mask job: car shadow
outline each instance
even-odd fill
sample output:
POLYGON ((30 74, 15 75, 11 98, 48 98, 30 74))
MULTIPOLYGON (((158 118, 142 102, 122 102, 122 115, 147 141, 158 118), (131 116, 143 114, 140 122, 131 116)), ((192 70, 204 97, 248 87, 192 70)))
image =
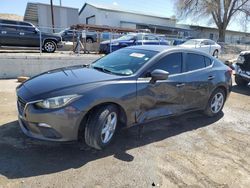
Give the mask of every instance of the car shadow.
POLYGON ((101 151, 83 147, 78 142, 61 143, 41 141, 32 139, 25 136, 20 129, 17 120, 0 126, 0 174, 10 179, 29 177, 60 172, 72 168, 79 168, 92 161, 106 157, 111 156, 123 161, 130 162, 134 160, 134 157, 126 152, 131 149, 140 147, 169 138, 182 133, 198 129, 212 124, 222 118, 225 115, 222 113, 213 118, 208 118, 199 112, 196 112, 173 118, 164 119, 145 124, 143 131, 142 138, 138 138, 138 125, 124 131, 118 132, 114 141, 109 147, 101 151))
POLYGON ((235 86, 232 86, 232 92, 233 92, 240 94, 250 96, 250 87, 248 86, 242 87, 237 85, 233 85, 235 86))

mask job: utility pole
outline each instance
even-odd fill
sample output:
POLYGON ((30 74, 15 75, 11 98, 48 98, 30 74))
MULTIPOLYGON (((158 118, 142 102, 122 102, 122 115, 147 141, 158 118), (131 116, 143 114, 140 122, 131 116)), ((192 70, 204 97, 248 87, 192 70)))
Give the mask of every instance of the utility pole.
POLYGON ((53 33, 55 33, 54 26, 54 17, 53 4, 53 0, 50 0, 51 8, 51 13, 52 23, 53 33))
POLYGON ((60 6, 62 6, 62 0, 58 0, 60 1, 60 6))

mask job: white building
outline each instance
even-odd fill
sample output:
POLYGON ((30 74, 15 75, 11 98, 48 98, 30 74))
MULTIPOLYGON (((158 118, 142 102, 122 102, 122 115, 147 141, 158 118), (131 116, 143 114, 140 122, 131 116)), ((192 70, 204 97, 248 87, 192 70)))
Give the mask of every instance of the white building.
POLYGON ((110 7, 106 7, 102 5, 97 5, 86 3, 85 3, 79 13, 79 19, 80 23, 84 24, 105 25, 105 26, 118 27, 136 29, 150 29, 153 33, 156 29, 158 34, 159 33, 163 33, 170 32, 177 29, 176 26, 176 20, 174 19, 159 16, 149 15, 137 12, 132 12, 124 10, 119 9, 115 6, 110 7))
MULTIPOLYGON (((190 30, 189 35, 195 38, 207 38, 216 41, 218 41, 219 37, 219 32, 217 28, 213 27, 209 27, 194 25, 178 25, 178 27, 180 27, 185 28, 190 30)), ((239 31, 226 30, 225 37, 225 42, 228 43, 249 43, 250 41, 250 33, 243 32, 239 31)))
MULTIPOLYGON (((24 21, 30 22, 37 26, 42 27, 52 27, 52 25, 51 6, 49 4, 35 3, 27 3, 26 10, 24 16, 24 21)), ((53 7, 54 17, 54 27, 57 28, 56 31, 61 30, 64 28, 70 27, 72 25, 79 23, 78 10, 77 8, 66 7, 54 5, 53 7)), ((40 29, 44 31, 50 31, 51 33, 51 30, 47 29, 40 29)))

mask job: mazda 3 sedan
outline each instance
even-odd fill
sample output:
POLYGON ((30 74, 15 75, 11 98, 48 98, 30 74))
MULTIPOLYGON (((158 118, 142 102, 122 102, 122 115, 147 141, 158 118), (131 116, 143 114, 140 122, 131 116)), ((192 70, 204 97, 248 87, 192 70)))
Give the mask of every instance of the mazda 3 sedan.
POLYGON ((90 65, 82 65, 62 68, 46 72, 34 77, 17 87, 17 103, 19 115, 19 121, 22 131, 27 135, 34 138, 53 141, 67 141, 83 139, 87 145, 97 149, 102 149, 108 145, 112 140, 118 128, 126 128, 160 118, 172 116, 194 111, 202 110, 208 116, 215 116, 220 113, 231 89, 231 69, 226 66, 216 58, 199 51, 177 47, 159 46, 145 46, 126 47, 99 59, 90 65))

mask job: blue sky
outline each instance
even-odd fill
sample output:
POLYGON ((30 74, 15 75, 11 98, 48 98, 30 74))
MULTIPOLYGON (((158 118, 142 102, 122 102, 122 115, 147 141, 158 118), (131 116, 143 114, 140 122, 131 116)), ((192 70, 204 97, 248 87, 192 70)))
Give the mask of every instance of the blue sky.
MULTIPOLYGON (((86 1, 90 3, 109 5, 120 7, 127 10, 132 10, 149 13, 157 14, 164 16, 172 16, 174 13, 172 9, 172 5, 171 1, 161 0, 155 0, 151 1, 145 0, 61 0, 63 6, 68 6, 77 8, 81 9, 81 8, 86 1), (145 1, 149 1, 146 4, 145 1), (154 7, 154 9, 151 8, 154 7)), ((0 13, 12 13, 20 15, 24 15, 25 10, 27 2, 33 2, 50 3, 50 0, 29 0, 31 1, 25 0, 0 0, 0 13)), ((53 0, 54 5, 55 4, 59 4, 59 0, 53 0)))
MULTIPOLYGON (((121 8, 127 10, 145 13, 148 14, 156 15, 168 17, 175 15, 174 4, 174 0, 61 0, 63 6, 66 6, 78 8, 80 10, 84 3, 87 2, 97 4, 102 4, 112 6, 116 6, 121 8)), ((50 0, 0 0, 0 13, 10 13, 17 14, 23 16, 24 14, 27 2, 31 2, 50 3, 50 0)), ((190 19, 183 21, 180 22, 183 23, 188 24, 208 26, 213 26, 214 28, 214 25, 208 25, 208 22, 204 19, 197 22, 195 22, 190 19)), ((244 28, 235 22, 232 22, 228 29, 242 31, 243 29, 244 28)), ((59 0, 53 0, 53 1, 55 5, 59 5, 59 0)))

